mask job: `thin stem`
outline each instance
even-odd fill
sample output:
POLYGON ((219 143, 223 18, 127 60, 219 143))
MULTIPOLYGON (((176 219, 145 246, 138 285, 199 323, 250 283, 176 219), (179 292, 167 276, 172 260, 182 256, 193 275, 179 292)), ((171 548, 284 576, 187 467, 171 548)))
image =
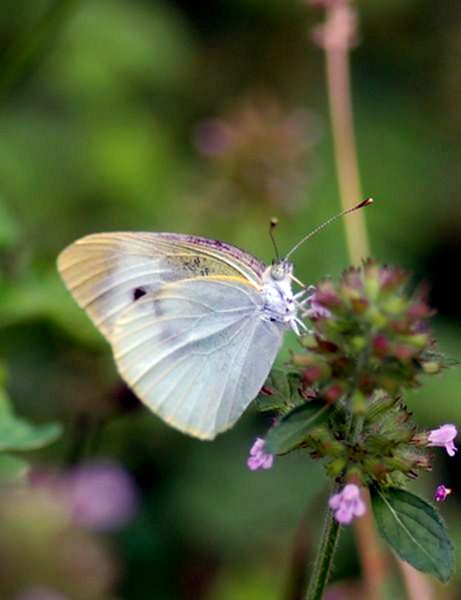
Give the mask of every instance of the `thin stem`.
MULTIPOLYGON (((348 43, 325 43, 326 73, 332 132, 334 142, 335 160, 342 208, 345 210, 353 207, 362 196, 354 131, 350 75, 349 53, 350 49, 348 43)), ((358 263, 369 254, 369 244, 363 211, 359 211, 344 222, 348 250, 353 263, 358 263)), ((329 32, 334 35, 333 27, 336 23, 335 8, 327 10, 327 28, 329 19, 332 26, 329 32)))
MULTIPOLYGON (((326 65, 326 75, 332 132, 334 142, 335 160, 342 208, 347 209, 353 206, 362 196, 353 119, 350 67, 350 49, 353 41, 356 37, 356 13, 347 0, 340 3, 334 3, 326 8, 326 19, 319 40, 325 51, 326 65)), ((367 593, 375 598, 380 598, 385 578, 385 565, 370 510, 364 518, 356 520, 354 528, 367 593)), ((348 252, 353 263, 358 263, 370 254, 364 211, 359 211, 344 222, 348 252)), ((348 433, 356 438, 363 425, 355 418, 352 422, 348 433)))
MULTIPOLYGON (((309 586, 307 591, 306 600, 321 600, 326 586, 328 582, 339 537, 340 529, 340 525, 334 517, 332 512, 329 508, 326 515, 321 544, 314 567, 311 577, 309 586)), ((336 486, 334 493, 338 490, 336 486)))
POLYGON ((432 600, 434 597, 432 590, 431 583, 427 577, 407 563, 399 559, 398 558, 397 563, 401 571, 403 578, 408 599, 411 600, 432 600))
MULTIPOLYGON (((285 600, 299 600, 303 595, 306 588, 307 576, 307 572, 305 567, 309 560, 311 551, 311 542, 310 537, 311 525, 314 515, 311 505, 308 505, 300 521, 294 537, 285 587, 282 597, 285 600)), ((323 504, 323 496, 322 498, 322 506, 323 504)))
POLYGON ((362 488, 361 490, 362 498, 366 504, 367 509, 363 517, 355 520, 353 524, 356 543, 362 569, 363 579, 364 596, 378 600, 385 598, 384 583, 386 576, 386 561, 383 555, 380 542, 377 538, 369 494, 368 489, 362 488))

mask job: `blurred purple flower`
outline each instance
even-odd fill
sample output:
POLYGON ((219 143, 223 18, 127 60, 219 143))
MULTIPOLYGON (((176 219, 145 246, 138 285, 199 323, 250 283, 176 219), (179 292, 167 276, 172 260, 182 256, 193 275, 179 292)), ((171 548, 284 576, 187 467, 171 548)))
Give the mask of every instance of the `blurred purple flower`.
POLYGON ((77 468, 68 476, 66 484, 72 519, 78 525, 85 527, 104 530, 122 527, 134 516, 137 506, 137 499, 133 482, 125 470, 114 464, 106 462, 89 464, 77 468))
POLYGON ((288 210, 304 197, 314 169, 312 151, 319 134, 317 121, 311 113, 299 109, 288 110, 279 103, 277 99, 264 93, 249 92, 235 101, 217 117, 205 119, 194 128, 193 142, 198 152, 208 159, 205 174, 205 189, 200 193, 211 202, 233 207, 237 204, 254 203, 268 204, 283 210, 288 210))
POLYGON ((116 529, 125 525, 135 514, 138 503, 137 495, 134 483, 128 473, 121 467, 111 462, 105 461, 83 464, 64 474, 46 469, 33 469, 30 478, 31 483, 34 487, 44 489, 60 503, 74 525, 91 529, 102 530, 116 529))
POLYGON ((194 138, 194 142, 195 146, 200 153, 206 156, 216 156, 225 153, 231 143, 232 134, 229 127, 226 122, 220 119, 207 119, 199 124, 195 129, 194 138))
POLYGON ((333 510, 335 519, 341 524, 350 524, 355 517, 359 517, 364 515, 366 511, 366 506, 360 495, 360 488, 355 484, 347 484, 340 493, 333 495, 329 500, 329 507, 333 510))
POLYGON ((304 316, 310 319, 323 319, 331 317, 331 311, 322 304, 322 299, 321 295, 317 294, 317 290, 315 286, 311 286, 311 295, 307 298, 308 302, 307 303, 308 307, 305 311, 303 316, 304 316))
POLYGON ((34 588, 29 588, 18 595, 14 597, 14 600, 70 600, 70 597, 66 596, 55 590, 49 588, 41 587, 32 587, 34 588))
POLYGON ((247 465, 249 469, 253 471, 261 468, 264 469, 269 469, 272 467, 274 460, 274 455, 264 452, 265 440, 261 438, 257 438, 250 450, 250 456, 247 461, 247 465))
POLYGON ((346 50, 356 44, 357 40, 357 17, 355 7, 351 6, 348 0, 310 0, 310 5, 326 9, 326 18, 324 23, 314 28, 312 35, 314 42, 325 49, 342 50, 346 50))
POLYGON ((438 428, 430 431, 428 438, 429 446, 434 447, 444 447, 446 450, 449 456, 453 457, 457 450, 457 448, 454 443, 454 439, 456 438, 458 432, 456 426, 452 424, 444 424, 438 428))
POLYGON ((452 493, 452 489, 448 488, 444 485, 442 484, 437 487, 435 495, 435 499, 437 502, 441 502, 445 501, 448 496, 452 493))

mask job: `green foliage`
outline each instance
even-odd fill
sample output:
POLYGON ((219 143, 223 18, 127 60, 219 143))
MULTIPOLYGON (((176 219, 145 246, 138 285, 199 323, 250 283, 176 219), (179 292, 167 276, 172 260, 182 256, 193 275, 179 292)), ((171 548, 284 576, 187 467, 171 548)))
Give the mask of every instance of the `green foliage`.
POLYGON ((296 378, 293 379, 287 371, 281 367, 274 367, 271 372, 263 388, 256 399, 256 403, 258 410, 262 412, 267 411, 279 410, 283 412, 293 407, 299 400, 299 395, 296 388, 296 378))
POLYGON ((0 453, 0 483, 1 485, 16 483, 22 481, 26 476, 29 469, 29 463, 24 459, 5 453, 0 453))
POLYGON ((56 423, 51 423, 43 425, 34 425, 25 420, 14 415, 10 402, 4 390, 0 389, 0 481, 9 481, 20 479, 27 471, 28 466, 26 461, 20 458, 7 454, 7 452, 26 451, 39 449, 55 441, 61 435, 61 426, 56 423))
POLYGON ((381 534, 399 556, 417 569, 435 576, 443 582, 447 582, 454 570, 454 549, 442 519, 432 505, 421 498, 404 490, 396 488, 381 489, 375 488, 372 494, 372 503, 374 515, 381 534))
POLYGON ((301 445, 312 430, 325 423, 330 415, 331 407, 320 401, 313 400, 297 407, 287 414, 273 427, 269 431, 265 439, 265 448, 269 453, 278 454, 283 454, 301 445))

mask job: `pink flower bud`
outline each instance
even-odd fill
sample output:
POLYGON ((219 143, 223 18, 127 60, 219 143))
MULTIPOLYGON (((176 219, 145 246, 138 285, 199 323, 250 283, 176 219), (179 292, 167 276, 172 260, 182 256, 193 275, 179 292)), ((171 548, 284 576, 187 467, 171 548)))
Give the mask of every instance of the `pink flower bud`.
POLYGON ((434 447, 444 447, 446 450, 449 456, 453 457, 457 450, 457 448, 454 443, 454 439, 456 438, 458 432, 456 426, 452 424, 444 424, 438 428, 430 431, 428 438, 429 446, 434 447))
POLYGON ((257 438, 250 450, 250 455, 247 461, 247 465, 249 469, 253 471, 261 468, 264 469, 269 469, 272 467, 274 460, 274 455, 264 452, 265 440, 262 438, 257 438))
POLYGON ((437 502, 441 502, 445 501, 448 496, 452 493, 452 489, 446 487, 446 486, 442 484, 437 487, 435 495, 435 499, 437 502))
POLYGON ((350 524, 355 517, 359 517, 364 515, 366 511, 366 506, 360 495, 360 488, 355 484, 347 484, 340 493, 333 495, 329 500, 329 507, 333 510, 335 519, 341 524, 350 524))

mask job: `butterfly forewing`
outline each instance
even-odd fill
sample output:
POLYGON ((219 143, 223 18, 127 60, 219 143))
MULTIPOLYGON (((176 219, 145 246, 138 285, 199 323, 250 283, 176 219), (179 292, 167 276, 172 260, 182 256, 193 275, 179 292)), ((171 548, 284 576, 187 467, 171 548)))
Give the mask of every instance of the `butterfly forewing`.
POLYGON ((216 434, 229 428, 238 418, 263 385, 281 344, 283 331, 280 326, 261 317, 263 301, 259 290, 243 277, 223 277, 185 279, 164 285, 157 292, 145 295, 124 312, 115 325, 111 338, 115 359, 120 373, 144 403, 174 427, 202 439, 213 439, 216 434))
POLYGON ((208 277, 218 275, 242 277, 255 286, 260 285, 264 265, 250 255, 233 246, 216 241, 198 237, 177 234, 138 232, 121 232, 89 235, 77 241, 62 252, 58 259, 58 268, 68 288, 80 306, 85 309, 97 327, 110 340, 114 326, 124 311, 146 294, 154 294, 166 283, 196 276, 208 277))

